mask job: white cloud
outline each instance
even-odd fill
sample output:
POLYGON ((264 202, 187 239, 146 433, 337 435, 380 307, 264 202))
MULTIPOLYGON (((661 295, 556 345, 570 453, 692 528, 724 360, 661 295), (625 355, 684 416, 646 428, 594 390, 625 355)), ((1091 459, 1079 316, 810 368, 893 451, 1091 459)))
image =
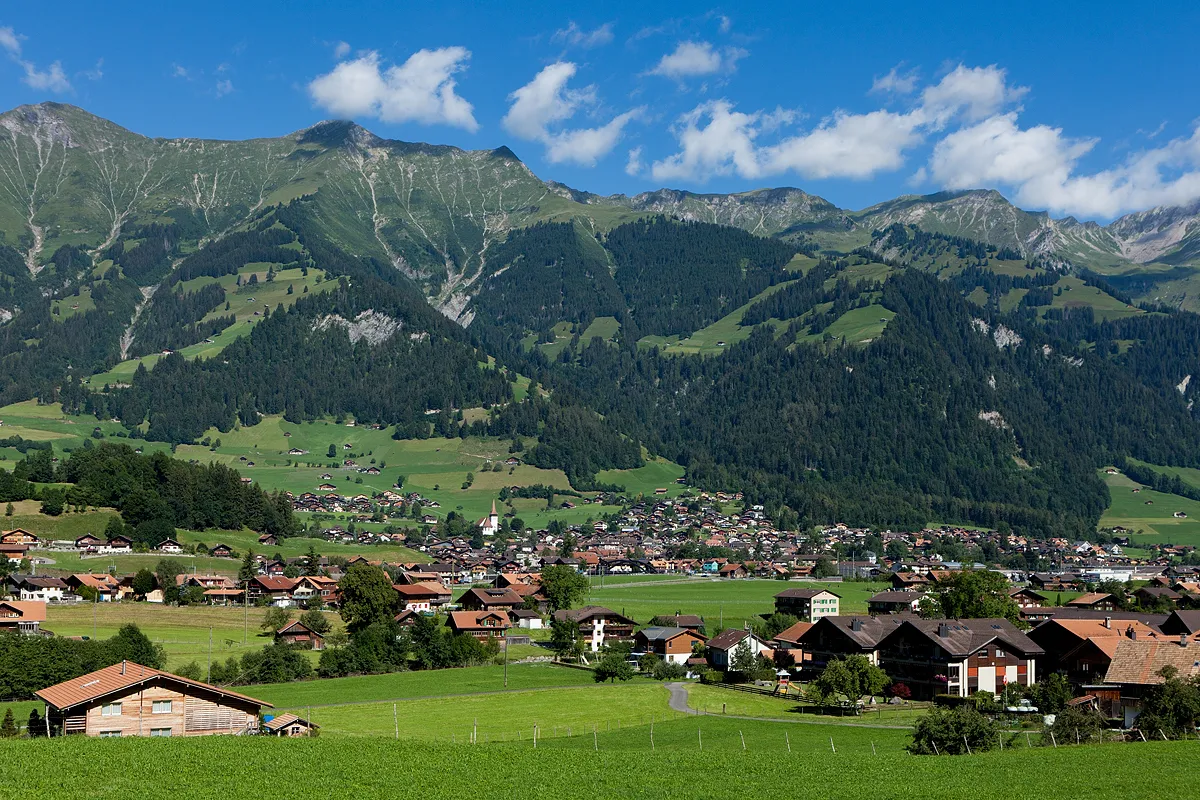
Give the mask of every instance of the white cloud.
POLYGON ((624 112, 600 127, 552 131, 553 126, 570 119, 582 108, 597 103, 594 86, 572 89, 566 85, 578 70, 572 62, 557 62, 542 69, 532 80, 509 95, 510 107, 502 121, 504 128, 519 138, 542 142, 547 148, 547 159, 554 163, 571 162, 590 166, 609 153, 619 141, 626 125, 641 114, 641 108, 624 112))
POLYGON ((189 73, 188 69, 178 64, 173 64, 172 77, 176 78, 189 79, 189 73))
POLYGON ((644 165, 641 157, 643 149, 640 145, 629 150, 628 155, 628 159, 625 168, 626 175, 637 176, 642 172, 644 165))
POLYGON ((718 16, 719 24, 719 31, 724 34, 727 33, 731 30, 732 22, 728 16, 722 15, 718 16))
POLYGON ((60 61, 55 61, 44 70, 38 69, 34 63, 22 58, 22 41, 25 37, 15 32, 13 27, 0 27, 0 45, 8 54, 11 60, 20 66, 24 72, 23 83, 38 91, 49 91, 57 93, 65 93, 71 91, 71 86, 60 61))
MULTIPOLYGON (((903 113, 882 109, 859 114, 839 109, 806 132, 788 133, 785 129, 799 118, 798 112, 779 108, 772 112, 738 113, 726 99, 704 103, 680 117, 671 128, 681 147, 678 152, 651 165, 656 179, 704 181, 713 176, 735 174, 746 179, 792 173, 811 179, 840 178, 864 179, 904 166, 906 153, 923 141, 929 132, 939 130, 955 119, 998 109, 1024 95, 1025 89, 1008 87, 1004 70, 997 67, 967 68, 960 65, 936 84, 926 87, 910 110, 903 113), (770 144, 760 143, 771 133, 782 137, 770 144)), ((915 73, 902 74, 897 68, 875 82, 874 91, 912 92, 916 87, 915 73)))
POLYGON ((351 52, 351 46, 346 41, 339 41, 334 46, 333 53, 335 60, 342 60, 351 52))
POLYGON ((938 84, 927 87, 922 94, 923 106, 941 122, 962 110, 970 120, 982 119, 995 113, 1005 106, 1018 100, 1028 92, 1027 87, 1014 87, 1007 84, 1006 70, 995 65, 969 68, 960 63, 955 69, 943 77, 938 84))
POLYGON ((900 72, 900 64, 890 70, 886 75, 875 78, 871 89, 871 93, 881 93, 910 94, 915 90, 918 79, 917 70, 911 70, 904 72, 900 72))
POLYGON ((93 69, 84 71, 80 74, 88 80, 97 81, 103 79, 103 67, 104 59, 100 58, 96 63, 93 69))
POLYGON ((307 87, 316 105, 338 116, 371 116, 392 123, 415 122, 423 124, 444 124, 475 132, 478 128, 471 104, 456 93, 455 74, 465 69, 471 53, 463 47, 448 47, 435 50, 424 49, 415 53, 403 64, 381 69, 379 55, 371 50, 354 60, 341 62, 332 71, 313 80, 307 87))
POLYGON ((1110 218, 1131 211, 1162 205, 1183 205, 1200 198, 1200 126, 1189 137, 1172 140, 1163 146, 1134 154, 1120 165, 1090 174, 1078 174, 1078 161, 1095 147, 1097 139, 1074 139, 1064 136, 1061 129, 1042 125, 1021 129, 1015 112, 992 117, 952 133, 936 144, 927 170, 932 179, 946 188, 971 188, 1000 185, 1014 189, 1014 202, 1024 206, 1086 217, 1110 218))
POLYGON ((741 48, 728 47, 717 51, 710 42, 683 41, 679 43, 673 52, 662 56, 659 62, 649 73, 679 80, 686 78, 734 71, 738 60, 749 54, 741 48))
POLYGON ((227 79, 217 81, 215 88, 215 93, 217 98, 220 98, 234 91, 233 83, 227 79))
POLYGON ((559 41, 585 48, 592 48, 610 43, 613 39, 612 23, 605 23, 590 31, 584 30, 572 20, 566 28, 557 30, 552 37, 554 41, 559 41))
POLYGON ((904 164, 904 152, 921 141, 920 127, 924 116, 919 111, 903 114, 878 110, 864 114, 853 114, 840 110, 809 133, 785 139, 777 144, 763 149, 766 171, 773 174, 793 172, 808 178, 846 177, 859 179, 868 178, 879 172, 893 170, 904 164))
POLYGON ((10 56, 16 58, 20 56, 22 47, 20 43, 22 37, 15 33, 13 27, 0 27, 0 47, 7 51, 10 56))
POLYGON ((715 175, 727 175, 735 173, 745 178, 754 178, 761 174, 754 139, 758 133, 756 125, 761 117, 760 113, 747 114, 735 111, 727 99, 705 102, 681 117, 671 129, 680 143, 680 152, 654 163, 650 171, 656 180, 696 180, 702 182, 715 175), (708 124, 700 125, 706 119, 708 124))

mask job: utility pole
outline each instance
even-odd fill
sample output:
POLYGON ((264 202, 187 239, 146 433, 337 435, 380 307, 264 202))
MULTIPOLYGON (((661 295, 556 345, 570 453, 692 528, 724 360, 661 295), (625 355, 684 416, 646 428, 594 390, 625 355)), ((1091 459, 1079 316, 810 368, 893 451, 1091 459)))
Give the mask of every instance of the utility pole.
POLYGON ((243 646, 247 646, 248 630, 248 586, 249 578, 244 583, 244 602, 245 616, 244 625, 243 646))
POLYGON ((507 673, 509 639, 507 634, 505 634, 504 639, 503 685, 506 689, 508 685, 507 673))
POLYGON ((208 658, 208 662, 206 678, 206 682, 211 683, 211 671, 212 649, 212 628, 210 625, 209 637, 208 658))

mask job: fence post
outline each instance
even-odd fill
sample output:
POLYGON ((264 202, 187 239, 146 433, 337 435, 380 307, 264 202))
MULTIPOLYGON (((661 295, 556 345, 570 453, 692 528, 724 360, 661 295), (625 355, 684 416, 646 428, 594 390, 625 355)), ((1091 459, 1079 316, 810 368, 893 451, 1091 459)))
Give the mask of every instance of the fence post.
POLYGON ((743 750, 745 752, 746 748, 743 731, 739 730, 739 735, 740 737, 743 750))
POLYGON ((393 706, 394 723, 395 731, 395 738, 398 739, 398 715, 397 704, 394 703, 393 706))
POLYGON ((831 749, 833 753, 836 753, 836 748, 832 737, 830 737, 830 741, 831 749))
POLYGON ((877 755, 877 753, 875 745, 872 739, 871 743, 872 751, 873 755, 877 755))
POLYGON ((787 747, 788 752, 791 753, 790 740, 788 733, 785 730, 785 740, 787 747))
POLYGON ((966 736, 964 734, 963 738, 964 744, 966 748, 969 755, 973 755, 966 736))
POLYGON ((702 750, 702 734, 700 729, 698 727, 698 738, 699 748, 701 752, 702 750))
POLYGON ((1055 737, 1052 731, 1051 730, 1050 735, 1054 748, 1057 748, 1056 738, 1055 737))

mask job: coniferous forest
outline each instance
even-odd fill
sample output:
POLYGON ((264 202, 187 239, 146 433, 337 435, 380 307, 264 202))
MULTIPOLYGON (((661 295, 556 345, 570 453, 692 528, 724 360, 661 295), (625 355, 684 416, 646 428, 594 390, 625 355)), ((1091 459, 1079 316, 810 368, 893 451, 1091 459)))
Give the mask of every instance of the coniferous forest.
MULTIPOLYGON (((916 526, 935 520, 1000 525, 1035 536, 1081 535, 1094 528, 1109 499, 1095 469, 1128 458, 1155 464, 1200 467, 1200 428, 1179 381, 1200 371, 1200 316, 1153 306, 1116 316, 1061 298, 1068 266, 966 239, 895 225, 876 232, 870 245, 847 254, 717 224, 648 216, 600 230, 573 219, 516 227, 487 250, 486 266, 458 323, 437 310, 412 274, 343 241, 312 198, 258 210, 243 228, 198 245, 211 232, 197 214, 182 211, 136 224, 97 257, 65 244, 42 274, 30 275, 14 248, 0 244, 0 305, 18 310, 0 329, 0 401, 62 402, 65 411, 116 420, 149 439, 179 445, 277 413, 292 421, 344 417, 388 427, 395 438, 480 435, 535 438, 523 461, 564 471, 576 490, 599 488, 597 472, 640 466, 647 455, 678 461, 696 487, 741 491, 787 525, 842 521, 853 524, 916 526), (124 336, 131 356, 185 348, 230 326, 218 280, 249 264, 322 271, 328 285, 263 312, 250 331, 207 360, 168 355, 119 384, 95 385, 84 380, 121 362, 124 336), (688 354, 661 348, 643 337, 686 337, 744 306, 721 353, 688 354), (879 335, 858 343, 834 334, 838 322, 853 315, 880 323, 879 335), (582 333, 600 317, 615 320, 611 337, 586 341, 582 333), (456 410, 487 408, 486 418, 464 422, 456 410), (516 400, 518 374, 539 389, 516 400), (802 270, 790 267, 799 252, 811 257, 802 270)), ((71 454, 53 473, 119 508, 130 529, 151 540, 165 524, 289 530, 281 505, 217 468, 182 467, 100 446, 71 454)), ((1115 305, 1129 300, 1103 277, 1077 269, 1082 285, 1115 305)), ((24 475, 0 479, 8 497, 33 496, 24 475)))

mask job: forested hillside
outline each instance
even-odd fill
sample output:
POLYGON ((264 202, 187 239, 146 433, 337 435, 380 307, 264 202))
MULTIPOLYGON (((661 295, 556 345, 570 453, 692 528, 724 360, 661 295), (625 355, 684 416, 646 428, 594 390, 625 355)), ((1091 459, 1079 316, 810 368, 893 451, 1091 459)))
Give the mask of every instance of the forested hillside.
MULTIPOLYGON (((0 402, 56 403, 154 443, 186 444, 279 414, 289 422, 342 418, 385 428, 394 439, 484 435, 537 468, 561 469, 575 489, 602 488, 600 473, 663 456, 684 465, 692 486, 743 491, 786 525, 834 522, 908 526, 936 520, 1006 526, 1033 536, 1093 531, 1108 499, 1095 468, 1128 458, 1159 465, 1200 467, 1200 431, 1192 402, 1200 366, 1200 317, 1189 313, 1190 241, 1159 253, 1170 265, 1136 265, 1119 255, 1126 246, 1151 247, 1154 231, 1190 218, 1188 209, 1139 214, 1105 227, 1020 212, 994 192, 962 192, 900 199, 853 213, 795 189, 766 190, 726 196, 669 191, 603 198, 539 180, 506 148, 482 151, 383 140, 350 123, 324 123, 279 139, 215 143, 153 141, 67 106, 43 105, 1 115, 15 143, 0 165, 32 153, 65 177, 52 189, 29 185, 20 212, 0 219, 0 402), (244 169, 218 182, 217 168, 234 158, 244 169)), ((9 475, 5 491, 29 494, 32 485, 9 475)), ((212 522, 180 512, 180 526, 212 522)))

